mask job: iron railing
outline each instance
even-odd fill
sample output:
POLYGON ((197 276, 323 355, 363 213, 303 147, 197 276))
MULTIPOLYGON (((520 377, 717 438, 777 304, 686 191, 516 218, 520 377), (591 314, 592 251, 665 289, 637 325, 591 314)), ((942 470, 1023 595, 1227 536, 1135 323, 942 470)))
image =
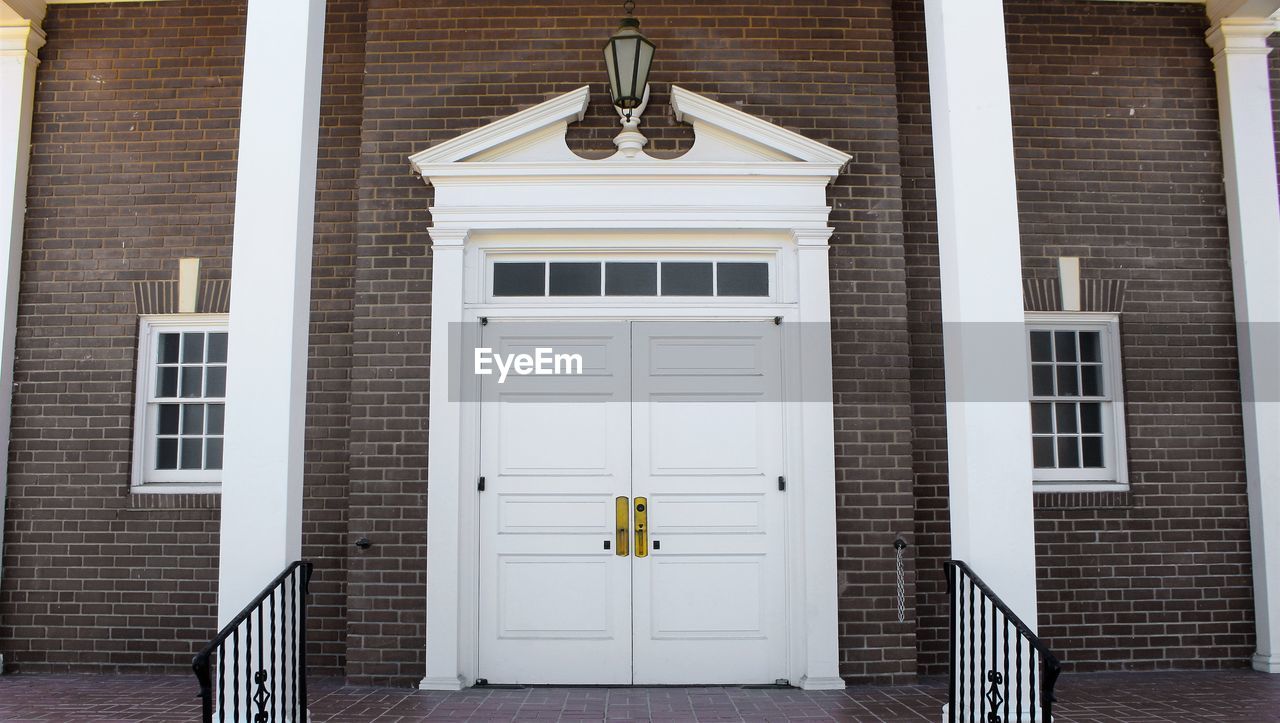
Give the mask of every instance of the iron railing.
POLYGON ((948 720, 993 723, 1028 720, 1033 722, 1052 723, 1053 691, 1061 670, 1059 661, 1040 640, 974 572, 966 563, 958 560, 945 562, 950 608, 948 720))
POLYGON ((307 705, 306 670, 306 598, 313 567, 311 562, 297 561, 292 563, 234 618, 218 634, 193 660, 192 666, 200 686, 203 722, 212 723, 216 712, 219 722, 250 720, 259 723, 282 721, 305 721, 307 705), (214 660, 215 656, 217 678, 215 707, 214 660))

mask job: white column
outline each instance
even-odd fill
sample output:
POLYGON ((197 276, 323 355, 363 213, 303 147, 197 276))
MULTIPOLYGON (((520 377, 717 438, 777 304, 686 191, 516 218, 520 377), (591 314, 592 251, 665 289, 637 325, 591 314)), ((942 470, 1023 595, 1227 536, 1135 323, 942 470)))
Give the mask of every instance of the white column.
POLYGON ((1280 443, 1280 305, 1280 209, 1267 38, 1277 27, 1271 20, 1224 18, 1207 33, 1207 41, 1214 50, 1223 145, 1228 222, 1238 340, 1254 584, 1257 649, 1252 662, 1256 670, 1280 674, 1280 443))
POLYGON ((1011 115, 1002 0, 925 0, 935 163, 947 408, 948 472, 952 556, 966 562, 1034 630, 1037 612, 1033 520, 1031 439, 1027 382, 1028 374, 1011 115))
POLYGON ((323 32, 325 0, 250 0, 248 6, 233 245, 226 447, 222 493, 218 619, 223 625, 301 553, 304 411, 323 32))
POLYGON ((462 480, 461 448, 462 402, 450 392, 451 363, 458 352, 450 341, 458 338, 464 310, 464 244, 468 234, 464 229, 432 229, 432 315, 429 389, 430 399, 428 442, 427 574, 425 675, 419 686, 424 690, 460 690, 467 680, 460 656, 460 636, 464 634, 459 603, 461 580, 461 492, 463 488, 474 489, 475 479, 462 480))
MULTIPOLYGON (((3 527, 7 482, 7 463, 10 434, 16 323, 26 204, 31 131, 38 49, 45 43, 45 34, 32 19, 10 19, 0 16, 0 257, 8 263, 0 279, 0 371, 0 531, 3 527)), ((3 552, 3 536, 0 534, 0 559, 3 552)))

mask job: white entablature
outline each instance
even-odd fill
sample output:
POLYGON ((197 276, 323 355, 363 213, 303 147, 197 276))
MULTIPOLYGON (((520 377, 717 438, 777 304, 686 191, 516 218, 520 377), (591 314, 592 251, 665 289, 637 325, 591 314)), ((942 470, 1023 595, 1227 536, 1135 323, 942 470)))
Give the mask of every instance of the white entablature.
POLYGON ((591 96, 585 86, 410 156, 411 166, 437 189, 432 216, 438 244, 444 230, 568 228, 826 229, 829 210, 824 189, 851 158, 842 152, 674 85, 671 90, 671 107, 677 119, 692 124, 696 138, 691 150, 676 159, 655 159, 635 147, 600 160, 582 158, 569 149, 565 137, 569 123, 582 119, 591 96), (501 178, 501 199, 494 199, 494 182, 501 178))

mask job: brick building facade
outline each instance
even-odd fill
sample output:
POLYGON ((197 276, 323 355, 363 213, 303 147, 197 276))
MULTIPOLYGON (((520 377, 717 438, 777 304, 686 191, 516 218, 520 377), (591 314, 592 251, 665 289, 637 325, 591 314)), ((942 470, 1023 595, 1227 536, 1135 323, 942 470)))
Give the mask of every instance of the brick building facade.
MULTIPOLYGON (((0 601, 0 653, 11 671, 177 671, 217 627, 219 498, 217 494, 140 494, 131 490, 139 314, 153 312, 144 289, 177 285, 179 258, 201 259, 201 312, 225 312, 217 290, 230 281, 246 6, 223 0, 49 6, 37 75, 18 314, 0 601)), ((1086 305, 1120 314, 1129 485, 1106 492, 1036 492, 1034 514, 1040 633, 1071 671, 1245 667, 1257 646, 1241 398, 1218 99, 1204 7, 1198 4, 1008 0, 1005 12, 1024 282, 1059 294, 1058 257, 1079 257, 1086 305)), ((415 684, 422 676, 426 630, 428 437, 433 192, 406 165, 408 155, 585 84, 594 93, 585 119, 568 127, 569 146, 583 156, 608 156, 617 126, 605 93, 598 47, 617 19, 613 2, 329 0, 325 30, 306 406, 303 556, 317 564, 310 618, 313 668, 364 682, 415 684)), ((849 154, 853 159, 828 189, 835 444, 840 676, 849 681, 904 681, 946 671, 947 598, 941 563, 949 557, 947 435, 929 65, 923 2, 886 0, 652 1, 637 9, 659 51, 651 76, 654 93, 643 127, 652 155, 671 158, 689 149, 694 134, 667 111, 674 84, 849 154), (897 621, 894 539, 906 538, 905 621, 897 621)), ((1280 52, 1269 61, 1276 127, 1280 129, 1280 52)))

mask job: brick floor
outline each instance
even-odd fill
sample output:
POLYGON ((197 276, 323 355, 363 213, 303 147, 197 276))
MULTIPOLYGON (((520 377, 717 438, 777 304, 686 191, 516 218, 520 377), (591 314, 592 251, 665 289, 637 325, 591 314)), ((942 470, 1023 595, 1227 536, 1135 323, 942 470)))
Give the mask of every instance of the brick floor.
MULTIPOLYGON (((808 692, 791 689, 714 687, 694 688, 568 688, 478 689, 449 693, 352 686, 333 679, 312 681, 311 721, 372 722, 440 720, 463 721, 938 721, 947 690, 941 680, 905 686, 857 686, 842 691, 808 692)), ((1210 721, 1252 723, 1280 720, 1280 678, 1247 671, 1063 675, 1058 687, 1059 721, 1128 723, 1210 721)), ((0 721, 58 721, 68 723, 118 721, 198 721, 195 679, 176 676, 0 675, 0 721)))

